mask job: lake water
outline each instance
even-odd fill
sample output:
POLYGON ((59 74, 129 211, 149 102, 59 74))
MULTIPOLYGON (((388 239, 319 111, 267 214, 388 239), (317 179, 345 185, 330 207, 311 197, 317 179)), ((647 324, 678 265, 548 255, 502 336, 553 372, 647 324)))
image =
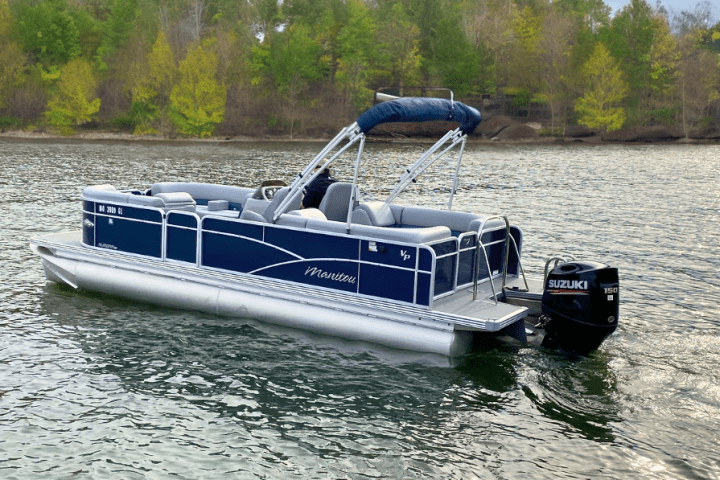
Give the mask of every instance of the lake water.
MULTIPOLYGON (((525 231, 524 266, 530 273, 541 274, 547 256, 561 251, 618 266, 621 278, 621 319, 618 331, 586 359, 534 348, 489 347, 457 360, 398 351, 270 326, 251 319, 230 319, 151 306, 46 283, 39 259, 28 249, 31 236, 80 228, 82 187, 93 184, 140 187, 159 181, 202 181, 252 186, 267 178, 291 179, 321 146, 316 144, 146 143, 0 140, 0 272, 0 479, 84 478, 103 479, 351 478, 720 479, 720 145, 468 145, 453 209, 505 214, 525 231)), ((381 198, 401 172, 400 164, 423 151, 419 146, 370 144, 363 174, 365 198, 381 198)), ((442 204, 447 201, 447 177, 432 169, 398 203, 442 204)), ((335 176, 347 179, 351 170, 339 165, 335 176)))

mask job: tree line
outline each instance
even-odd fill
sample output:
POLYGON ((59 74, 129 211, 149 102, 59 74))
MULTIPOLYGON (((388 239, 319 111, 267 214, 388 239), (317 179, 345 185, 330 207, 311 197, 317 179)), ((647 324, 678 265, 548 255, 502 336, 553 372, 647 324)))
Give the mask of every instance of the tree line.
POLYGON ((600 0, 0 0, 0 128, 55 129, 68 134, 79 128, 109 128, 141 134, 194 137, 274 134, 315 136, 332 133, 372 105, 374 91, 387 86, 400 95, 421 92, 423 86, 440 86, 452 89, 456 96, 480 107, 481 100, 505 95, 520 112, 539 104, 548 114, 552 130, 574 123, 609 131, 625 126, 667 124, 696 128, 717 122, 720 109, 720 23, 713 24, 710 2, 705 1, 686 11, 672 12, 643 0, 633 0, 613 17, 609 7, 600 0))

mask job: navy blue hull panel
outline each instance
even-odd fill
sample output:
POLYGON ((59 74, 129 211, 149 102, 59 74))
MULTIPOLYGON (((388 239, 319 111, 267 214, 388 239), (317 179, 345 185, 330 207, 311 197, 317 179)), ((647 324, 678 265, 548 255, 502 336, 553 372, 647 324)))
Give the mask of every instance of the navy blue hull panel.
POLYGON ((303 258, 333 258, 353 260, 358 260, 359 239, 329 235, 318 232, 309 232, 269 226, 265 226, 265 242, 294 253, 303 258))
MULTIPOLYGON (((405 245, 384 240, 371 241, 336 233, 294 229, 276 225, 247 222, 234 219, 206 218, 201 221, 193 212, 179 211, 164 212, 155 208, 138 208, 125 205, 84 201, 83 242, 87 245, 157 258, 186 262, 190 264, 347 292, 421 305, 431 305, 432 297, 452 291, 455 286, 472 282, 476 252, 474 235, 466 235, 431 245, 405 245), (200 258, 198 258, 198 231, 201 232, 200 258), (165 228, 165 246, 163 250, 163 228, 165 228)), ((497 273, 502 269, 505 229, 483 234, 483 241, 494 243, 485 247, 489 260, 490 272, 497 273)), ((489 276, 485 256, 481 255, 478 268, 480 280, 489 276)), ((518 257, 511 248, 509 270, 518 269, 518 257)), ((514 227, 511 232, 519 247, 522 243, 522 232, 514 227)))
POLYGON ((417 251, 417 247, 398 245, 382 242, 374 242, 363 240, 360 257, 362 261, 406 268, 415 268, 416 263, 417 251))
POLYGON ((394 269, 375 265, 365 264, 361 264, 360 269, 360 280, 359 293, 367 295, 413 303, 414 299, 415 272, 413 271, 394 269))
POLYGON ((197 227, 197 218, 193 215, 176 212, 170 212, 167 216, 167 225, 179 226, 196 229, 197 227))
POLYGON ((97 215, 95 225, 96 245, 97 247, 160 258, 162 254, 161 250, 162 228, 161 224, 141 222, 119 218, 106 217, 97 215))
POLYGON ((95 213, 99 215, 106 215, 125 218, 123 219, 162 223, 162 212, 156 209, 131 207, 126 205, 119 206, 117 205, 101 203, 95 203, 95 213))
POLYGON ((196 263, 197 243, 197 230, 192 230, 179 228, 167 227, 167 238, 166 257, 169 259, 183 261, 192 263, 196 263))
POLYGON ((249 239, 227 235, 218 234, 204 231, 202 235, 202 266, 223 269, 244 273, 248 273, 271 265, 298 260, 298 257, 263 243, 249 239))
POLYGON ((242 236, 258 240, 263 240, 263 227, 262 225, 231 221, 213 218, 208 218, 203 220, 202 227, 204 231, 210 231, 226 233, 234 235, 242 236))
POLYGON ((349 292, 357 294, 358 280, 358 263, 350 261, 312 260, 305 260, 292 263, 273 266, 257 272, 261 276, 285 280, 349 292))
POLYGON ((416 304, 428 306, 430 305, 430 296, 431 278, 431 274, 419 272, 417 277, 416 300, 416 304))

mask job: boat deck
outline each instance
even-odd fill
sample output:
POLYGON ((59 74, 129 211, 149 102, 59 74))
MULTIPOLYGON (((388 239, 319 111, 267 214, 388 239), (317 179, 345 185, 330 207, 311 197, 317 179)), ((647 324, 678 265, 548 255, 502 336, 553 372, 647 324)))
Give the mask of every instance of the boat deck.
MULTIPOLYGON (((475 331, 497 331, 533 313, 533 308, 529 305, 494 302, 492 289, 489 282, 485 282, 478 285, 478 300, 473 300, 473 287, 466 287, 458 290, 453 294, 434 301, 432 311, 459 317, 456 319, 457 329, 475 331)), ((528 298, 530 302, 536 302, 540 300, 542 293, 541 282, 535 281, 530 284, 531 292, 523 292, 523 297, 528 298)), ((506 285, 511 288, 525 286, 522 278, 508 277, 506 285)), ((497 277, 494 281, 495 290, 499 295, 502 290, 502 279, 497 277)))

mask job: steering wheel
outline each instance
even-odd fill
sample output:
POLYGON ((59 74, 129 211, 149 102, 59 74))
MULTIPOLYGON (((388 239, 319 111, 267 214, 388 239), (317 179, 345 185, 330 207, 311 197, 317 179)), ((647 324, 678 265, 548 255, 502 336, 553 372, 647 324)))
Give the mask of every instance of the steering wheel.
POLYGON ((277 192, 281 187, 279 186, 268 186, 266 187, 261 187, 261 193, 264 199, 268 200, 272 200, 277 192))
POLYGON ((255 199, 272 200, 277 192, 283 187, 287 185, 284 181, 278 180, 268 180, 261 183, 261 184, 255 192, 252 197, 255 199))

